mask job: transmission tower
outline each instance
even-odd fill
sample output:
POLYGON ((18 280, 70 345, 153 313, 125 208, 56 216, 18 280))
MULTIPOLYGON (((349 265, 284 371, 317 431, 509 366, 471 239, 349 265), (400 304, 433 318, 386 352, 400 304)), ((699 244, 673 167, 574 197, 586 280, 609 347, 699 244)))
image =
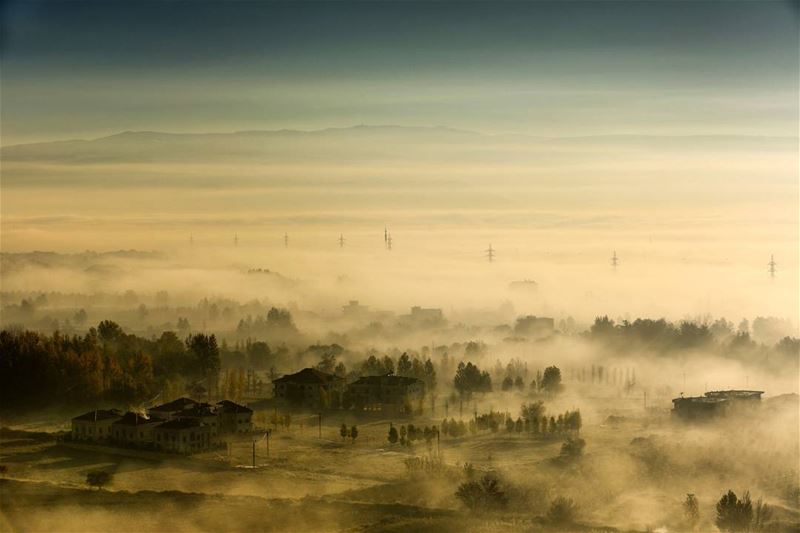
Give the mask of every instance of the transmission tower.
POLYGON ((493 248, 491 244, 490 244, 488 249, 486 251, 485 249, 486 258, 487 256, 489 262, 493 262, 495 255, 495 251, 493 248))
POLYGON ((617 257, 616 251, 614 251, 611 259, 611 263, 612 267, 616 270, 617 267, 619 263, 618 255, 617 257))
POLYGON ((237 247, 238 245, 238 233, 236 233, 234 237, 234 246, 237 247))
POLYGON ((285 233, 284 238, 284 242, 285 248, 288 248, 288 241, 289 243, 288 233, 285 233))
POLYGON ((392 249, 392 238, 391 234, 387 234, 386 239, 386 244, 387 250, 391 251, 392 249))
POLYGON ((388 233, 388 229, 385 225, 384 232, 384 238, 385 244, 388 243, 389 236, 388 233))
POLYGON ((345 243, 345 240, 342 234, 340 234, 340 236, 338 240, 340 247, 341 248, 343 248, 345 243))
POLYGON ((768 268, 769 266, 768 273, 769 271, 771 277, 773 278, 775 277, 777 264, 774 260, 774 255, 771 255, 771 258, 769 263, 768 264, 768 268))

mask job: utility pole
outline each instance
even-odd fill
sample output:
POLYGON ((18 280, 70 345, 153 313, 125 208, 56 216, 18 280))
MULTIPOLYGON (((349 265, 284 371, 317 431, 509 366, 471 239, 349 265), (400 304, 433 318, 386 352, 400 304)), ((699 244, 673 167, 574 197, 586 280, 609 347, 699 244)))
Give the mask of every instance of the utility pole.
POLYGON ((341 233, 338 241, 341 249, 342 248, 344 247, 345 239, 344 239, 342 234, 341 233))
POLYGON ((489 262, 493 262, 495 255, 495 251, 490 243, 489 247, 485 252, 489 262))
POLYGON ((614 270, 616 270, 619 263, 619 260, 615 250, 614 251, 611 260, 611 264, 614 270))
POLYGON ((270 447, 269 442, 270 440, 271 430, 268 429, 266 433, 266 443, 267 459, 271 458, 270 457, 270 447))
POLYGON ((318 414, 318 438, 321 439, 321 426, 322 416, 321 412, 319 413, 318 414))
POLYGON ((777 264, 774 260, 774 255, 771 255, 770 261, 768 264, 769 269, 768 271, 770 274, 771 278, 774 278, 776 273, 776 268, 777 264))
POLYGON ((256 463, 255 464, 256 452, 256 441, 257 440, 253 439, 252 444, 252 465, 253 469, 255 469, 256 463))

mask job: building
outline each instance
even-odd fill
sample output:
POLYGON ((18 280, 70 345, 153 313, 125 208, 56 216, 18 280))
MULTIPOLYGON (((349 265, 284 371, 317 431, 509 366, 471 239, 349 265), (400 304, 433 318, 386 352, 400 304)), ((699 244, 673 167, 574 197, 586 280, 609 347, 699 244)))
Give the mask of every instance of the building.
POLYGON ((527 316, 519 317, 516 322, 514 329, 514 334, 529 337, 535 337, 540 338, 552 335, 554 331, 554 318, 540 317, 529 315, 527 316))
POLYGON ((195 420, 210 427, 212 438, 218 434, 221 411, 208 403, 199 402, 188 408, 174 413, 170 418, 172 420, 185 420, 183 419, 195 420))
POLYGON ((369 310, 368 306, 361 305, 358 300, 350 300, 348 305, 342 307, 342 313, 345 318, 352 319, 363 319, 369 314, 369 310))
POLYGON ((291 406, 315 409, 340 408, 345 388, 345 379, 311 368, 306 368, 294 374, 284 376, 273 381, 275 399, 280 403, 291 406))
POLYGON ((243 434, 252 432, 252 409, 228 400, 222 400, 216 404, 217 406, 216 412, 218 419, 218 434, 235 433, 243 434))
POLYGON ((116 444, 138 446, 150 446, 153 442, 153 431, 156 426, 166 421, 163 419, 132 412, 127 412, 118 420, 111 424, 112 436, 111 438, 116 444))
POLYGON ((164 422, 154 427, 152 432, 155 447, 160 450, 184 454, 201 452, 210 449, 214 440, 211 426, 195 418, 181 418, 164 422))
POLYGON ((409 315, 403 315, 399 317, 400 323, 402 325, 415 328, 422 328, 443 326, 445 322, 442 309, 436 308, 423 308, 419 306, 413 306, 409 315))
POLYGON ((387 374, 376 376, 364 376, 348 386, 348 393, 349 401, 355 408, 360 410, 381 411, 396 414, 404 413, 409 414, 420 407, 425 394, 425 385, 421 380, 411 377, 406 377, 387 374))
POLYGON ((706 392, 703 396, 693 397, 680 397, 672 400, 673 405, 672 414, 677 417, 688 420, 706 419, 726 415, 734 410, 746 409, 759 406, 763 391, 738 390, 729 390, 725 391, 714 391, 706 392))
POLYGON ((171 420, 178 412, 189 410, 200 403, 187 397, 182 397, 175 400, 148 409, 147 411, 150 416, 167 420, 171 420))
POLYGON ((111 438, 112 424, 122 418, 122 413, 114 408, 110 410, 94 410, 79 416, 72 419, 71 424, 72 429, 71 434, 73 440, 99 442, 107 440, 111 438))

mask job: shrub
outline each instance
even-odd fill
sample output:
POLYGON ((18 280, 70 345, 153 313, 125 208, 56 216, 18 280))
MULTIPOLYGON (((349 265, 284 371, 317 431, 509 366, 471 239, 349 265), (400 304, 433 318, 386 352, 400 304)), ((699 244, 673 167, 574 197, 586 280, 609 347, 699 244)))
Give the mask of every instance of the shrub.
POLYGON ((560 496, 552 501, 547 513, 547 519, 551 524, 560 526, 567 525, 574 523, 577 513, 577 506, 572 499, 560 496))

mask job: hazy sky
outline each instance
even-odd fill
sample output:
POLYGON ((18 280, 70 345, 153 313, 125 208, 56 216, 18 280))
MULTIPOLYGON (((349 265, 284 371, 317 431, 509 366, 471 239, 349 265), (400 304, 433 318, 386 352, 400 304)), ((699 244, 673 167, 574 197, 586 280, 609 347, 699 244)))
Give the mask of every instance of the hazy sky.
POLYGON ((738 133, 764 135, 796 135, 798 107, 798 2, 509 2, 505 3, 395 2, 329 2, 75 1, 45 2, 8 0, 2 3, 2 143, 99 136, 125 130, 207 131, 344 126, 363 123, 442 125, 491 132, 520 132, 549 136, 609 133, 738 133))

